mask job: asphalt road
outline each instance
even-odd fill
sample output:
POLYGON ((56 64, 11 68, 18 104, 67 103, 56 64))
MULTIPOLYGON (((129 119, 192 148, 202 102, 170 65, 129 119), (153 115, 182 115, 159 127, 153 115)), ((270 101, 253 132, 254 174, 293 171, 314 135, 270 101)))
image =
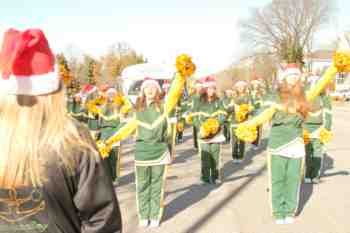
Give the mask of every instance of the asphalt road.
POLYGON ((250 150, 249 145, 245 162, 240 165, 232 164, 230 145, 223 145, 221 154, 224 182, 220 185, 201 185, 199 181, 200 167, 200 161, 197 153, 194 149, 190 131, 186 131, 185 142, 177 147, 177 154, 175 162, 170 167, 166 184, 166 208, 160 228, 139 228, 136 210, 133 153, 133 143, 126 143, 123 147, 122 168, 120 182, 116 189, 122 212, 124 228, 124 232, 129 233, 149 232, 170 233, 318 233, 350 233, 350 221, 349 217, 350 205, 350 104, 338 104, 334 108, 334 117, 333 124, 335 136, 332 142, 327 147, 327 154, 324 161, 324 169, 321 183, 316 185, 306 184, 302 185, 299 213, 295 223, 290 225, 275 225, 271 213, 268 189, 268 180, 266 166, 266 153, 264 149, 268 139, 264 139, 261 148, 257 151, 250 150))

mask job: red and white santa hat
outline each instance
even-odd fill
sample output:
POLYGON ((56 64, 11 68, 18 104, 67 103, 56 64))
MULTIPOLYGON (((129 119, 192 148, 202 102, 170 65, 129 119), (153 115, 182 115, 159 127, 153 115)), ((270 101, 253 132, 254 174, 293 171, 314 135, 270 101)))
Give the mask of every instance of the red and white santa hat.
POLYGON ((146 77, 143 82, 141 86, 141 92, 143 92, 146 87, 149 86, 153 86, 157 88, 159 92, 161 92, 161 88, 158 81, 149 77, 146 77))
POLYGON ((115 88, 111 87, 109 87, 106 92, 107 95, 113 95, 117 93, 117 90, 115 88))
POLYGON ((212 76, 208 76, 204 78, 202 82, 202 87, 205 88, 216 88, 216 82, 214 77, 212 76))
POLYGON ((168 90, 170 87, 170 81, 168 80, 164 80, 162 86, 162 88, 168 90))
POLYGON ((76 97, 82 98, 83 96, 84 95, 80 92, 77 93, 73 96, 76 97))
POLYGON ((238 81, 237 81, 234 86, 237 88, 238 87, 245 87, 249 84, 245 81, 242 80, 238 81))
POLYGON ((83 95, 90 95, 98 91, 97 87, 93 85, 89 84, 87 84, 87 86, 86 84, 82 90, 83 95))
POLYGON ((58 90, 60 86, 60 79, 58 74, 55 70, 55 57, 49 46, 48 42, 42 30, 38 29, 29 29, 22 32, 14 29, 10 29, 5 32, 0 53, 0 90, 6 94, 21 95, 29 95, 33 96, 49 94, 58 90))
POLYGON ((297 64, 293 63, 288 63, 284 68, 283 72, 278 76, 278 80, 279 82, 283 82, 285 79, 288 82, 289 79, 298 79, 300 78, 302 73, 297 64))

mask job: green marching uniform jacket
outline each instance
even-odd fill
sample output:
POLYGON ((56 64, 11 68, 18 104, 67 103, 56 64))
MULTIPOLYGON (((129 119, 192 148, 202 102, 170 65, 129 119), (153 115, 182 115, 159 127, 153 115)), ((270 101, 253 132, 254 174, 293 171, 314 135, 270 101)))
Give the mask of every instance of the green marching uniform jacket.
POLYGON ((72 117, 76 119, 78 121, 83 123, 87 122, 84 120, 87 119, 87 116, 84 111, 80 103, 75 101, 74 99, 70 99, 72 100, 68 100, 67 105, 68 114, 72 117))
MULTIPOLYGON (((214 100, 216 101, 204 103, 199 99, 194 105, 192 111, 193 123, 197 130, 198 133, 199 131, 201 126, 207 119, 212 118, 217 119, 221 127, 224 123, 227 115, 227 113, 224 108, 222 101, 219 99, 214 100)), ((220 143, 224 141, 225 139, 221 132, 219 132, 216 136, 212 138, 207 140, 199 139, 201 143, 220 143)))
MULTIPOLYGON (((106 140, 112 136, 125 122, 123 122, 123 117, 121 113, 117 110, 116 106, 112 103, 107 103, 106 105, 102 107, 102 113, 98 116, 100 116, 100 120, 99 125, 100 125, 101 133, 100 139, 102 140, 106 140)), ((119 143, 116 143, 115 146, 119 146, 119 143)))
POLYGON ((168 122, 169 115, 175 107, 182 93, 185 82, 185 79, 178 74, 171 85, 169 93, 166 97, 165 104, 158 108, 155 103, 152 103, 142 111, 136 112, 132 118, 127 121, 127 123, 116 132, 109 139, 105 141, 105 145, 113 144, 118 141, 122 140, 134 132, 136 132, 135 161, 135 166, 150 166, 168 164, 171 162, 171 156, 169 150, 169 141, 168 128, 169 120, 168 122))
MULTIPOLYGON (((293 114, 287 113, 279 110, 274 113, 271 123, 272 127, 270 132, 268 149, 270 153, 290 158, 301 158, 305 156, 305 148, 303 134, 303 119, 301 115, 297 113, 293 114)), ((270 95, 269 99, 263 102, 263 108, 271 106, 275 104, 280 104, 281 102, 280 98, 276 95, 270 95)))
POLYGON ((320 131, 323 128, 328 129, 326 130, 331 131, 332 123, 332 108, 331 99, 329 95, 323 94, 319 95, 321 96, 317 96, 313 102, 311 102, 311 108, 307 118, 304 123, 304 127, 310 134, 310 138, 312 138, 319 139, 320 131))

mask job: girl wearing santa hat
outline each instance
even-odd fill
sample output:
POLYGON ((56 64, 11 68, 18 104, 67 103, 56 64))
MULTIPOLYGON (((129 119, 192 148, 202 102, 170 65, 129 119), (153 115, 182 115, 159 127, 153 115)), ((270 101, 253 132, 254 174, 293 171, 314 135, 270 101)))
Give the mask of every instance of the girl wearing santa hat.
POLYGON ((216 94, 216 82, 214 78, 209 76, 204 79, 202 85, 203 89, 199 101, 194 104, 192 111, 193 123, 198 131, 199 141, 199 153, 201 160, 201 181, 205 184, 214 184, 217 182, 221 182, 220 167, 220 150, 221 145, 225 140, 225 138, 221 131, 223 125, 227 114, 224 110, 223 105, 221 101, 216 94))
POLYGON ((247 82, 243 81, 237 81, 234 86, 234 98, 233 96, 235 118, 234 116, 232 122, 231 128, 232 126, 232 154, 233 162, 238 164, 243 162, 245 153, 245 141, 240 140, 236 137, 234 132, 236 128, 237 124, 241 123, 247 120, 253 109, 252 106, 252 101, 251 97, 249 93, 248 86, 247 82))
MULTIPOLYGON (((101 111, 99 115, 99 119, 100 119, 99 123, 101 135, 100 136, 100 140, 104 141, 111 137, 119 128, 123 126, 127 112, 122 111, 125 104, 126 98, 118 95, 117 90, 114 88, 110 87, 105 90, 106 101, 101 107, 101 111), (118 97, 121 100, 117 100, 118 97)), ((120 151, 121 147, 120 142, 116 142, 118 143, 113 144, 110 152, 108 153, 107 158, 113 181, 116 182, 120 172, 120 155, 121 157, 120 151)))
MULTIPOLYGON (((260 109, 265 95, 265 91, 263 87, 263 83, 259 79, 255 79, 251 81, 250 90, 251 97, 253 106, 254 106, 254 110, 253 114, 256 113, 258 113, 260 109)), ((258 127, 257 128, 257 139, 252 143, 253 147, 254 150, 258 149, 258 147, 261 141, 262 131, 262 127, 260 126, 258 127)))
MULTIPOLYGON (((306 166, 305 183, 318 183, 320 178, 323 161, 325 150, 324 146, 327 142, 322 136, 322 134, 329 133, 331 132, 332 120, 332 105, 330 96, 327 94, 327 90, 325 90, 317 97, 310 104, 310 111, 304 123, 304 128, 308 133, 310 135, 310 139, 306 146, 306 166)), ((316 85, 317 81, 322 77, 316 76, 311 76, 307 78, 308 85, 307 89, 309 89, 316 85)))
POLYGON ((175 79, 173 80, 164 104, 161 98, 161 89, 158 81, 151 78, 145 78, 141 86, 141 93, 136 102, 135 115, 109 139, 100 148, 108 148, 113 144, 126 138, 136 131, 135 158, 136 191, 137 209, 140 227, 158 227, 162 218, 164 207, 164 194, 167 166, 172 162, 171 154, 169 150, 169 136, 170 130, 168 116, 173 110, 182 94, 185 83, 185 76, 177 74, 175 79))
POLYGON ((303 133, 303 123, 307 118, 309 109, 301 79, 301 72, 296 64, 288 64, 283 72, 279 77, 278 89, 276 94, 272 96, 271 101, 265 101, 264 105, 269 106, 273 105, 278 107, 272 118, 268 149, 269 148, 270 177, 272 209, 277 224, 286 224, 294 222, 294 217, 298 207, 300 186, 302 180, 303 166, 305 155, 305 149, 303 133))
POLYGON ((0 157, 1 164, 0 169, 0 226, 8 232, 35 232, 66 233, 95 232, 121 232, 121 215, 110 175, 106 171, 106 164, 102 161, 94 143, 87 129, 69 116, 66 111, 64 92, 62 83, 55 68, 55 58, 42 31, 38 29, 32 29, 21 31, 10 29, 5 34, 0 55, 0 90, 2 94, 0 105, 1 110, 0 117, 1 152, 0 157))

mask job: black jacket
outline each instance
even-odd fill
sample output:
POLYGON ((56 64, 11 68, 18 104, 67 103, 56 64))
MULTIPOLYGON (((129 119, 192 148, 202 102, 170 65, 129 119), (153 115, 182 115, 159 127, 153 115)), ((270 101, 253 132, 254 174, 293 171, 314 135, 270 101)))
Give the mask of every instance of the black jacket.
POLYGON ((37 233, 45 232, 50 233, 120 233, 122 228, 121 214, 115 192, 112 184, 112 180, 104 160, 98 156, 81 152, 73 156, 76 161, 74 175, 66 169, 58 159, 47 165, 47 169, 48 179, 42 188, 24 187, 13 189, 0 189, 0 232, 37 233))

